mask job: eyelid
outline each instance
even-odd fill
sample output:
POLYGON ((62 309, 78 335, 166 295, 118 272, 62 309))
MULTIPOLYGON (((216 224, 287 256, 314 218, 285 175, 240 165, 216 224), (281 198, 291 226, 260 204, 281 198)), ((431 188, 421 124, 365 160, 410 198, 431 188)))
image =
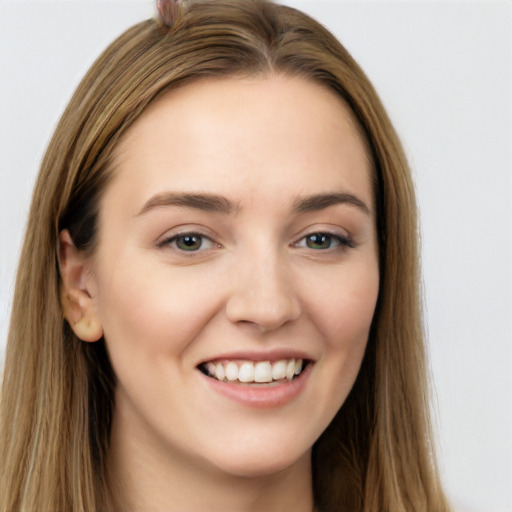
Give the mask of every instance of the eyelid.
MULTIPOLYGON (((355 248, 357 245, 347 231, 337 226, 321 226, 311 226, 303 230, 302 233, 298 234, 290 244, 290 247, 311 249, 317 252, 348 248, 355 248), (335 246, 324 249, 313 249, 301 244, 307 237, 314 235, 325 235, 334 239, 338 242, 335 246)), ((170 248, 171 244, 175 243, 177 238, 181 236, 197 236, 202 238, 203 243, 206 239, 209 243, 207 248, 202 246, 196 250, 186 251, 176 247, 171 248, 176 252, 185 254, 186 252, 190 256, 213 249, 222 247, 222 245, 216 241, 218 237, 202 226, 187 225, 185 226, 179 226, 168 231, 157 240, 156 244, 158 248, 170 248)))
MULTIPOLYGON (((157 240, 156 245, 159 248, 169 247, 179 236, 196 236, 200 237, 204 240, 211 242, 211 247, 205 248, 201 248, 196 251, 190 251, 190 254, 202 252, 214 248, 220 248, 222 245, 215 241, 216 236, 212 234, 207 230, 198 226, 192 226, 189 225, 185 226, 180 226, 169 230, 157 240)), ((176 247, 173 248, 177 252, 185 252, 176 247)))
POLYGON ((329 233, 323 232, 319 232, 317 233, 312 233, 303 237, 294 243, 294 247, 302 249, 310 250, 316 252, 330 252, 338 250, 343 250, 349 248, 354 248, 355 246, 351 240, 347 238, 337 235, 329 233), (324 248, 317 248, 311 247, 307 245, 308 237, 312 236, 317 234, 320 235, 324 235, 330 238, 330 241, 334 243, 328 247, 324 248))
POLYGON ((341 246, 352 248, 354 248, 356 245, 351 235, 345 230, 337 226, 317 225, 319 226, 310 226, 304 230, 294 238, 295 241, 290 245, 297 246, 299 242, 310 236, 317 234, 321 234, 329 236, 335 238, 339 240, 341 246))

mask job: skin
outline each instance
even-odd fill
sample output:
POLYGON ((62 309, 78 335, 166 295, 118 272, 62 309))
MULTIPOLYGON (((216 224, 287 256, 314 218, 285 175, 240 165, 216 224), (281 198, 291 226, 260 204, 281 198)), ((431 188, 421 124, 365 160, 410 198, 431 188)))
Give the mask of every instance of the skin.
POLYGON ((355 380, 364 354, 379 287, 377 248, 371 178, 372 167, 364 141, 347 106, 329 90, 299 78, 274 77, 201 81, 163 96, 140 117, 119 143, 113 179, 101 199, 99 237, 96 252, 89 259, 76 250, 66 230, 61 235, 61 262, 67 318, 83 341, 95 341, 104 334, 117 381, 110 466, 122 510, 163 511, 311 511, 313 507, 310 458, 312 446, 342 405, 355 380), (238 403, 215 391, 197 365, 231 351, 262 354, 276 350, 304 352, 313 362, 301 393, 280 406, 258 407, 238 403), (208 211, 176 204, 152 206, 168 193, 215 194, 230 202, 232 211, 208 211), (299 199, 318 194, 344 194, 355 199, 297 212, 299 199), (175 235, 186 232, 204 235, 200 249, 186 252, 175 235), (327 243, 320 246, 311 243, 313 233, 328 233, 327 243))

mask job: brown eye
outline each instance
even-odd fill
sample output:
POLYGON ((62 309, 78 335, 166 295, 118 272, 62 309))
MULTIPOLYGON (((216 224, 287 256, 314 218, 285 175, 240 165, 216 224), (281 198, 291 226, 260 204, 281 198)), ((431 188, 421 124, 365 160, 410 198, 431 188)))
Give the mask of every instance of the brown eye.
POLYGON ((184 232, 179 234, 173 235, 163 239, 162 241, 158 242, 157 246, 161 249, 170 250, 179 255, 179 254, 183 255, 187 253, 191 254, 196 253, 204 253, 202 252, 222 247, 208 236, 195 232, 184 232))
POLYGON ((179 235, 175 237, 176 247, 181 250, 189 252, 196 251, 202 247, 203 243, 203 236, 196 234, 182 234, 184 235, 179 235))
POLYGON ((164 239, 157 244, 159 248, 172 250, 178 253, 190 253, 201 252, 221 247, 208 236, 195 232, 184 232, 164 239))

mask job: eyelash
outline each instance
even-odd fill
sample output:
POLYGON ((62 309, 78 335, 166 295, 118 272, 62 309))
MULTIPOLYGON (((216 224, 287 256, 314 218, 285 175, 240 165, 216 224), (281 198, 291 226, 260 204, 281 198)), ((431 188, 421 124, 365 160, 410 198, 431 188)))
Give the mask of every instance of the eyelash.
POLYGON ((172 236, 172 237, 167 238, 158 243, 158 247, 161 248, 173 246, 172 248, 177 251, 185 253, 192 253, 199 252, 199 249, 201 249, 205 240, 209 242, 212 246, 211 248, 216 247, 220 247, 220 245, 216 243, 209 237, 203 234, 195 232, 184 232, 172 236), (199 247, 196 249, 192 249, 188 250, 178 247, 177 244, 180 240, 188 239, 196 238, 200 239, 199 247))
POLYGON ((355 245, 351 239, 345 236, 326 231, 317 231, 303 236, 296 242, 292 244, 295 247, 301 247, 308 248, 313 250, 322 251, 334 250, 338 248, 354 248, 355 245), (312 239, 314 237, 319 237, 323 239, 327 239, 332 242, 332 241, 336 241, 336 245, 325 248, 319 249, 315 249, 307 245, 308 239, 312 239), (304 240, 305 245, 301 245, 304 240))
MULTIPOLYGON (((324 251, 335 250, 341 248, 354 248, 355 245, 351 239, 345 236, 326 231, 318 231, 307 234, 301 237, 298 241, 291 244, 292 247, 310 249, 316 251, 324 251), (320 237, 324 243, 329 241, 329 247, 323 248, 314 248, 308 245, 308 239, 313 239, 313 237, 320 237), (336 243, 332 247, 332 242, 336 243)), ((178 252, 189 253, 199 253, 201 249, 205 250, 215 248, 220 248, 221 246, 215 242, 209 237, 203 234, 196 232, 184 232, 165 239, 158 243, 158 248, 170 247, 178 252), (186 249, 180 248, 177 244, 181 241, 187 243, 185 239, 193 239, 195 238, 199 239, 199 246, 196 248, 186 249), (208 241, 210 247, 204 248, 204 241, 208 241)), ((312 243, 322 244, 317 242, 312 243)))

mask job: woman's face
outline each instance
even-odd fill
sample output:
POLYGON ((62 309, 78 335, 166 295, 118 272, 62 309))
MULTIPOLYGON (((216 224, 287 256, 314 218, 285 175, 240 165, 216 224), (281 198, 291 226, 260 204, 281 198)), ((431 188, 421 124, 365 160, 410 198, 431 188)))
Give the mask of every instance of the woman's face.
POLYGON ((231 79, 202 81, 165 95, 144 113, 118 145, 114 175, 100 203, 99 243, 86 280, 94 312, 100 321, 117 381, 113 436, 150 459, 163 457, 183 465, 247 476, 268 474, 309 460, 311 447, 341 407, 354 382, 364 354, 378 292, 379 280, 370 159, 348 108, 330 91, 298 78, 272 77, 248 80, 231 79))

